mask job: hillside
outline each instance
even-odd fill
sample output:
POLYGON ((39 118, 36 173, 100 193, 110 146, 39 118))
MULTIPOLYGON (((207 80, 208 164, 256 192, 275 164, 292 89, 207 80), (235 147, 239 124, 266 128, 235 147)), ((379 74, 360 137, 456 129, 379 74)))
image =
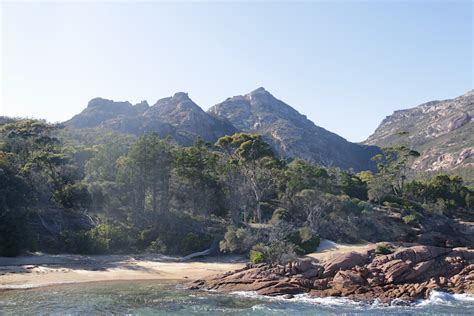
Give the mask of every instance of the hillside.
POLYGON ((210 108, 207 112, 229 120, 237 129, 247 132, 261 134, 282 157, 298 157, 312 162, 316 162, 328 166, 336 166, 344 168, 352 168, 356 170, 362 170, 371 168, 370 158, 377 153, 377 148, 352 143, 339 136, 316 125, 306 117, 287 104, 277 99, 262 87, 245 95, 232 97, 210 108))
POLYGON ((389 146, 396 144, 406 144, 419 151, 421 155, 414 163, 415 170, 422 171, 439 172, 444 170, 453 171, 472 178, 470 174, 474 165, 474 124, 472 118, 474 114, 474 89, 461 96, 453 99, 428 102, 409 109, 396 111, 391 115, 386 117, 375 131, 364 143, 368 145, 389 146))
POLYGON ((161 137, 172 136, 179 143, 185 145, 191 145, 198 136, 206 140, 215 141, 221 136, 235 133, 235 128, 229 123, 206 113, 190 99, 186 93, 179 92, 170 97, 160 99, 151 107, 145 100, 135 106, 128 102, 120 102, 99 98, 92 99, 85 110, 64 123, 66 127, 75 128, 104 128, 137 135, 149 132, 157 132, 161 137))

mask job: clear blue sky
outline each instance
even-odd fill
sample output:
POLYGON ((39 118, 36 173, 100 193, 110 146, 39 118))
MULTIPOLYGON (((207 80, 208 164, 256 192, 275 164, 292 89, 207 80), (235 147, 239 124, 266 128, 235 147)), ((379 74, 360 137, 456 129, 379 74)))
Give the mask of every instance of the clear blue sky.
POLYGON ((374 1, 291 2, 189 3, 132 2, 24 3, 4 2, 1 6, 1 95, 0 115, 46 118, 51 121, 62 121, 81 111, 91 98, 99 96, 116 100, 128 100, 133 103, 146 99, 150 104, 177 91, 186 91, 195 102, 205 109, 234 95, 244 94, 262 85, 274 95, 292 106, 319 125, 352 141, 361 141, 371 134, 383 118, 398 109, 411 107, 430 100, 456 97, 473 88, 473 5, 471 1, 374 1))

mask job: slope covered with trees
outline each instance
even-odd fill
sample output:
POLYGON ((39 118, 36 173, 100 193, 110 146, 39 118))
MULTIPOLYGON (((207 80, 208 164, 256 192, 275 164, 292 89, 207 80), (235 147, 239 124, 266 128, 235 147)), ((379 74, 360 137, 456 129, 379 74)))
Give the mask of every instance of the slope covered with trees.
POLYGON ((183 147, 170 137, 162 138, 156 133, 133 136, 96 129, 69 130, 42 121, 28 120, 7 120, 0 126, 0 255, 15 255, 24 250, 43 250, 51 252, 89 253, 150 252, 185 255, 210 248, 214 251, 249 254, 253 261, 285 261, 295 255, 314 251, 321 237, 343 242, 394 240, 419 242, 436 245, 472 245, 472 236, 458 219, 472 220, 474 190, 463 185, 462 177, 441 175, 425 181, 407 179, 406 175, 418 153, 406 147, 395 146, 374 157, 379 171, 354 173, 336 168, 329 168, 299 159, 288 161, 279 159, 262 136, 244 133, 221 137, 214 143, 205 142, 198 137, 192 146, 183 147))

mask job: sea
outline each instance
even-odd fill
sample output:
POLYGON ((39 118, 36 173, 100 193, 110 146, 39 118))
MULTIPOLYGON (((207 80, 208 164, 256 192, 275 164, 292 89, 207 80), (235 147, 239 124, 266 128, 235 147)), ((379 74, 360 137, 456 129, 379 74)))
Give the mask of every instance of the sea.
POLYGON ((0 315, 290 315, 294 316, 299 315, 474 315, 474 296, 433 292, 430 298, 409 304, 397 301, 390 305, 384 304, 376 300, 369 302, 358 302, 343 298, 312 298, 306 295, 297 295, 291 299, 264 297, 252 292, 239 292, 224 294, 215 292, 195 291, 187 290, 176 281, 117 281, 82 283, 55 285, 44 287, 0 291, 0 315))

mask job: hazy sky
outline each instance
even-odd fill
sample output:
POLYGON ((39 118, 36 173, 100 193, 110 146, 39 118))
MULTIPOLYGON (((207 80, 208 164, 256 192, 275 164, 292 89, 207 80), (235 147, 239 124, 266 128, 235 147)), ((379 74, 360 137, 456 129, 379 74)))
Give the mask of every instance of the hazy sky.
POLYGON ((147 99, 150 104, 177 91, 186 91, 195 102, 205 109, 232 96, 246 93, 262 85, 276 97, 291 105, 319 125, 352 141, 361 141, 371 134, 383 118, 395 110, 414 106, 426 101, 456 97, 473 88, 473 5, 471 1, 374 1, 290 2, 213 2, 168 3, 158 2, 77 2, 73 3, 3 2, 1 6, 1 82, 0 115, 37 117, 55 121, 66 120, 83 109, 91 98, 99 96, 116 100, 127 100, 134 103, 147 99))

